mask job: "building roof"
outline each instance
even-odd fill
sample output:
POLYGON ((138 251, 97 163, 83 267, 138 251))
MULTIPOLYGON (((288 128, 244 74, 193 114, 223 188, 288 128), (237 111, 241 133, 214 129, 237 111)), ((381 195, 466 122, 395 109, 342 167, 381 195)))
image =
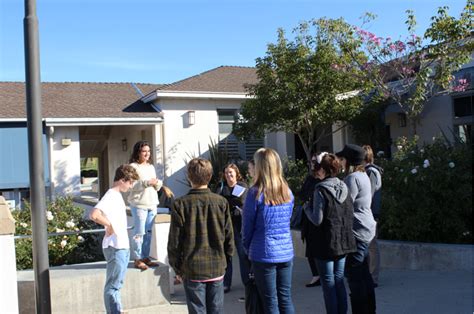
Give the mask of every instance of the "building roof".
POLYGON ((228 66, 221 66, 202 73, 171 84, 160 86, 162 87, 157 88, 158 91, 170 91, 193 92, 229 93, 241 93, 245 94, 246 90, 245 86, 248 84, 254 84, 258 82, 256 71, 256 68, 252 67, 228 66))
MULTIPOLYGON (((136 118, 156 117, 160 114, 154 110, 150 105, 145 104, 139 100, 141 96, 135 89, 132 83, 74 83, 66 82, 64 83, 42 83, 41 99, 42 107, 42 118, 136 118)), ((21 82, 0 82, 0 119, 26 119, 26 106, 25 83, 21 82)), ((135 84, 144 95, 161 87, 163 85, 153 84, 135 84)))

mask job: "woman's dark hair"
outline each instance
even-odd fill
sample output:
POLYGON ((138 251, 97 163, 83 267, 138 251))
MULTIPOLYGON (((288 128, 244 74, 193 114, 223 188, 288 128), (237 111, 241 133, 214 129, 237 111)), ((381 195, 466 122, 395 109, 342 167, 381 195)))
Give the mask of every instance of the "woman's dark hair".
POLYGON ((228 167, 229 168, 233 169, 236 173, 236 179, 237 181, 241 181, 242 179, 242 175, 241 177, 240 171, 237 165, 233 163, 228 163, 224 168, 222 174, 222 180, 224 181, 226 180, 225 175, 225 171, 228 167))
POLYGON ((320 164, 317 164, 318 167, 323 169, 326 173, 326 175, 331 177, 335 177, 339 174, 340 164, 339 160, 334 154, 328 153, 322 159, 320 164))
POLYGON ((152 158, 151 150, 151 146, 148 142, 143 140, 138 142, 134 145, 132 154, 130 158, 129 163, 134 163, 132 162, 138 163, 140 154, 141 151, 144 146, 148 146, 150 149, 150 157, 148 161, 147 160, 148 164, 152 158))

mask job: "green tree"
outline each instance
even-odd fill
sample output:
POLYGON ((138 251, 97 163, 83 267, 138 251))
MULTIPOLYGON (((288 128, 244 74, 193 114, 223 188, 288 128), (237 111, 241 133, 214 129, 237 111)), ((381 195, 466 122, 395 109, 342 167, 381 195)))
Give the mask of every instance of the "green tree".
POLYGON ((470 83, 464 78, 456 78, 452 75, 470 60, 474 45, 472 38, 473 0, 468 0, 466 5, 459 18, 452 17, 448 13, 449 7, 440 7, 436 15, 431 18, 431 24, 422 36, 416 35, 416 19, 413 11, 407 9, 407 19, 405 23, 409 34, 407 38, 394 40, 390 37, 383 38, 363 28, 375 19, 375 15, 369 13, 365 15, 362 26, 358 27, 343 23, 338 20, 331 20, 325 26, 338 35, 334 37, 338 47, 352 57, 350 61, 340 65, 341 69, 356 67, 364 76, 367 81, 373 84, 373 88, 378 94, 399 105, 408 117, 415 135, 424 106, 429 99, 444 93, 463 91, 470 83), (361 60, 359 56, 362 52, 368 56, 368 61, 361 60))
MULTIPOLYGON (((362 75, 356 67, 341 70, 337 65, 349 62, 353 56, 336 49, 333 37, 333 31, 325 27, 320 27, 328 21, 321 19, 310 22, 303 22, 292 32, 296 35, 293 40, 286 38, 283 30, 279 28, 277 42, 268 45, 266 55, 256 59, 256 65, 259 82, 247 88, 251 98, 243 103, 239 117, 234 127, 234 132, 242 137, 248 137, 252 135, 262 136, 265 131, 283 131, 296 134, 300 139, 306 155, 309 161, 312 148, 322 137, 332 133, 332 124, 338 121, 346 121, 358 113, 363 102, 360 96, 355 96, 358 90, 364 89, 358 78, 362 75), (323 130, 317 136, 315 130, 323 130)), ((360 62, 366 60, 363 54, 359 54, 360 62)))

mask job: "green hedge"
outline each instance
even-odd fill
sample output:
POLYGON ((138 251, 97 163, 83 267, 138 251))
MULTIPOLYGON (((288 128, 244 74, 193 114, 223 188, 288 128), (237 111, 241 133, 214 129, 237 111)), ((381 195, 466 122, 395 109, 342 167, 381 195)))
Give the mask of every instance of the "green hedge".
POLYGON ((459 143, 455 145, 451 145, 441 138, 436 139, 433 144, 426 145, 420 149, 417 143, 417 137, 410 141, 405 138, 400 138, 397 143, 398 150, 392 161, 384 160, 378 161, 384 169, 382 196, 382 206, 380 224, 380 238, 386 239, 428 242, 451 243, 473 243, 472 230, 472 150, 470 145, 459 143))
MULTIPOLYGON (((78 235, 48 236, 48 248, 50 265, 55 266, 66 264, 73 264, 103 260, 101 249, 101 239, 104 234, 84 234, 78 235)), ((71 198, 67 197, 58 197, 54 202, 50 202, 45 213, 47 220, 48 233, 58 233, 68 231, 77 231, 98 228, 96 224, 88 220, 83 219, 84 211, 82 208, 75 206, 71 198)), ((32 239, 17 239, 15 242, 17 269, 29 269, 33 267, 32 246, 32 239)), ((16 226, 15 235, 32 235, 30 203, 25 202, 25 208, 12 211, 16 226)))

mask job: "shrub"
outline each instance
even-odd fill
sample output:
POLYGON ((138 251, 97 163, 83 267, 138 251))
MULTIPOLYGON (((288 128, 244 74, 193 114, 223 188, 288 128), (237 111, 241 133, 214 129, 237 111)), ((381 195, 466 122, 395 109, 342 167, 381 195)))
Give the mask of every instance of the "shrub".
MULTIPOLYGON (((94 234, 48 236, 48 249, 50 265, 55 266, 66 264, 76 264, 76 263, 97 261, 102 259, 101 246, 100 244, 102 235, 94 234)), ((66 197, 58 197, 55 201, 48 203, 46 213, 48 233, 59 233, 67 231, 77 231, 94 228, 97 225, 88 220, 83 219, 84 211, 83 209, 74 205, 72 198, 66 197)), ((33 267, 32 248, 32 239, 17 239, 15 243, 17 267, 19 269, 28 269, 33 267)), ((31 216, 31 208, 30 203, 25 202, 25 208, 13 211, 12 214, 16 222, 15 223, 16 228, 15 235, 32 235, 31 216)))
POLYGON ((432 144, 419 148, 416 137, 410 141, 405 138, 400 138, 397 142, 398 150, 392 161, 384 160, 379 162, 384 169, 383 180, 381 220, 380 225, 381 238, 388 239, 429 242, 454 243, 473 243, 472 231, 472 148, 467 144, 458 143, 454 145, 450 144, 440 137, 432 144))
POLYGON ((286 160, 284 170, 284 175, 289 185, 289 186, 295 197, 295 204, 300 204, 300 194, 304 181, 308 174, 308 168, 307 163, 303 160, 286 160))

